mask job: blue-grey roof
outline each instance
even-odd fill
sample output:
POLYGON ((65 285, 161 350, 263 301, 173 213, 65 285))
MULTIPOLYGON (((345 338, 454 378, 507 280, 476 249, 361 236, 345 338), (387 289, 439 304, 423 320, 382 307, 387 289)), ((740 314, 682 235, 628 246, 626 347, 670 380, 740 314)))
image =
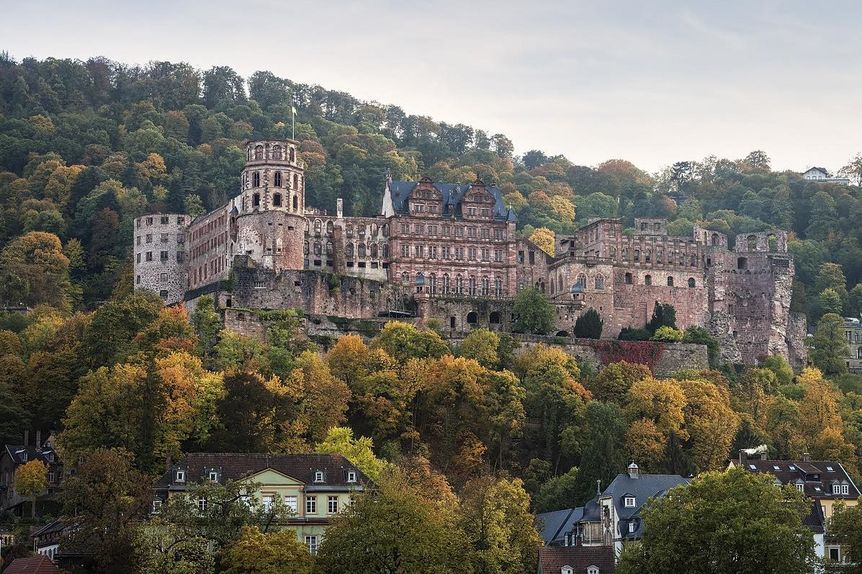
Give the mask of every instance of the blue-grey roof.
POLYGON ((578 507, 576 508, 567 509, 537 514, 541 530, 540 534, 546 546, 558 546, 564 543, 566 534, 572 531, 574 525, 582 519, 584 507, 578 507))
MULTIPOLYGON (((471 184, 455 183, 435 183, 431 184, 442 194, 444 216, 461 217, 460 205, 464 195, 471 188, 471 184)), ((389 187, 393 208, 396 213, 408 213, 407 199, 420 182, 414 181, 389 181, 389 187)), ((504 204, 502 191, 495 185, 489 185, 485 189, 495 197, 494 218, 516 222, 516 217, 513 211, 509 210, 504 204)))
POLYGON ((638 515, 643 504, 650 498, 662 496, 673 487, 688 483, 690 480, 679 475, 661 474, 640 474, 637 478, 633 478, 626 473, 617 475, 603 493, 602 497, 611 497, 619 520, 627 520, 638 515), (623 499, 626 495, 636 497, 635 507, 629 508, 624 507, 623 499))

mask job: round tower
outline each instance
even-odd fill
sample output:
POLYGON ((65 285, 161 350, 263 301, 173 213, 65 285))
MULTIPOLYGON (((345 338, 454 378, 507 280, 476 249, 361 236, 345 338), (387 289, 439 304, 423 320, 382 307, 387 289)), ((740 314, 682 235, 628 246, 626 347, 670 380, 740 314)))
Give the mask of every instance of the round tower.
POLYGON ((257 140, 246 142, 246 162, 241 175, 242 190, 236 215, 237 233, 237 254, 250 255, 266 267, 274 269, 302 269, 304 265, 303 245, 307 222, 304 216, 304 169, 298 153, 298 142, 294 140, 257 140))

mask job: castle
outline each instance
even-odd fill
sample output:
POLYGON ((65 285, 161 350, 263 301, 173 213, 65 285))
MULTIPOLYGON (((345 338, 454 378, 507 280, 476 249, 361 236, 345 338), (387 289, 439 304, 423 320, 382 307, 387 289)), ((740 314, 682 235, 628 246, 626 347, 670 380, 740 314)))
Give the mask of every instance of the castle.
POLYGON ((734 238, 733 248, 727 235, 697 227, 691 237, 669 236, 664 219, 636 219, 634 232, 624 230, 621 219, 594 219, 570 236, 558 236, 552 257, 516 235, 516 215, 504 203, 500 188, 477 181, 470 184, 435 183, 426 177, 416 182, 385 180, 381 212, 377 217, 343 217, 341 199, 334 217, 306 206, 304 169, 294 140, 248 141, 239 194, 214 211, 192 219, 184 214, 152 214, 134 220, 135 288, 154 290, 169 304, 184 302, 192 307, 199 296, 210 293, 233 320, 242 321, 242 309, 300 308, 309 314, 359 319, 383 316, 409 316, 436 320, 454 336, 478 326, 507 331, 513 322, 512 299, 524 287, 538 287, 555 306, 557 335, 569 336, 578 315, 593 307, 604 319, 603 337, 615 337, 623 327, 644 327, 657 301, 675 306, 678 327, 704 326, 720 340, 725 361, 753 364, 766 355, 780 354, 796 365, 804 362, 805 317, 790 311, 794 269, 785 232, 754 233, 734 238))

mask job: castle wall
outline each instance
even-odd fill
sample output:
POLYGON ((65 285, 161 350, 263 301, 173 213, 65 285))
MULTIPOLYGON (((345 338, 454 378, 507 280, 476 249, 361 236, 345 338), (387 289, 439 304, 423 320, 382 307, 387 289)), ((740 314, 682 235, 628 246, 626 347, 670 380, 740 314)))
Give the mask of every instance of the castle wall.
POLYGON ((174 304, 182 301, 187 287, 187 228, 190 217, 180 214, 155 214, 136 218, 134 222, 134 247, 133 251, 135 284, 135 288, 151 290, 160 295, 166 304, 174 304))

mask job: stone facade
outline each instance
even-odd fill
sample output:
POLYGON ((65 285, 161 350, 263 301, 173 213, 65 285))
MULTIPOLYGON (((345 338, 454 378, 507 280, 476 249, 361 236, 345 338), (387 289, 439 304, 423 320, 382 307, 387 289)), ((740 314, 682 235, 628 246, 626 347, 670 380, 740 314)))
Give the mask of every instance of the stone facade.
POLYGON ((845 318, 844 325, 845 336, 848 342, 849 352, 847 359, 847 366, 849 371, 855 373, 862 373, 862 322, 856 318, 845 318))
POLYGON ((529 286, 542 290, 556 308, 555 333, 569 336, 578 317, 592 307, 604 317, 604 338, 616 337, 622 328, 642 328, 650 319, 656 302, 674 305, 678 327, 707 326, 720 340, 725 361, 753 364, 770 353, 785 356, 796 366, 805 363, 804 320, 789 311, 794 270, 785 232, 747 234, 734 238, 696 226, 691 237, 670 236, 664 219, 640 218, 625 232, 620 219, 593 219, 573 234, 557 236, 554 255, 547 255, 531 242, 516 238, 516 215, 504 205, 501 189, 478 181, 468 184, 434 183, 428 177, 416 182, 385 180, 381 212, 377 217, 343 217, 340 199, 335 216, 305 206, 304 169, 294 140, 247 142, 239 196, 187 225, 182 215, 149 215, 136 220, 135 270, 137 286, 162 292, 166 302, 193 301, 203 293, 214 293, 221 307, 270 308, 298 307, 308 313, 354 318, 410 316, 437 321, 451 337, 479 327, 510 331, 513 321, 512 302, 518 291, 529 286), (165 238, 166 259, 147 260, 148 221, 154 237, 165 238), (189 238, 188 258, 181 255, 184 239, 189 238))

